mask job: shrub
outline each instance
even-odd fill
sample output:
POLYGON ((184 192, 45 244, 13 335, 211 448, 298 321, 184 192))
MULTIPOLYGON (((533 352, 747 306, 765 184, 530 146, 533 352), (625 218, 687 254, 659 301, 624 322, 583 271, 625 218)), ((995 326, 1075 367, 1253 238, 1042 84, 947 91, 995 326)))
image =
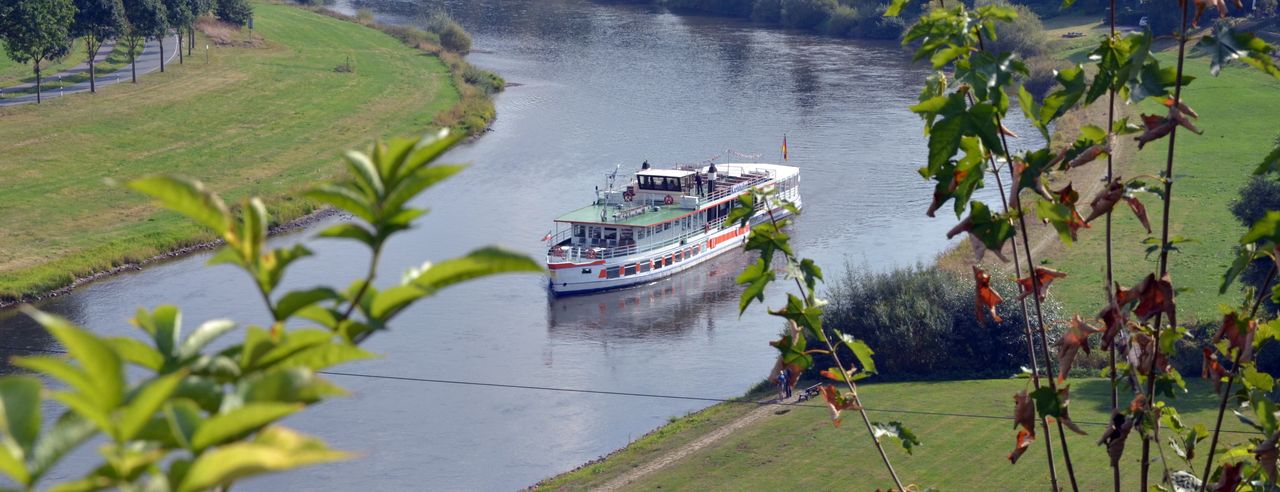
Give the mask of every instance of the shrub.
POLYGON ((1273 17, 1280 11, 1277 0, 1255 0, 1254 7, 1252 14, 1253 16, 1262 18, 1273 17))
POLYGON ((243 26, 249 22, 253 14, 252 7, 247 0, 216 0, 215 7, 215 14, 217 18, 225 22, 234 26, 243 26))
POLYGON ((835 0, 781 0, 781 21, 784 26, 792 28, 805 29, 813 28, 827 20, 837 5, 835 0))
POLYGON ((455 21, 443 12, 438 12, 429 16, 425 24, 426 30, 437 35, 443 48, 449 51, 462 54, 469 52, 472 42, 470 35, 455 21))
MULTIPOLYGON (((1240 191, 1240 196, 1231 204, 1230 211, 1243 226, 1249 227, 1259 220, 1269 211, 1280 210, 1280 183, 1266 177, 1254 176, 1240 191)), ((1246 268, 1240 275, 1241 282, 1256 289, 1266 280, 1266 276, 1272 263, 1269 259, 1262 258, 1255 261, 1246 268)), ((1265 296, 1262 306, 1271 313, 1280 312, 1280 307, 1271 300, 1270 296, 1265 296)), ((1279 359, 1276 366, 1280 366, 1279 359)))
POLYGON ((752 10, 751 18, 757 22, 772 23, 777 23, 781 22, 781 0, 755 0, 752 10))
MULTIPOLYGON (((1009 376, 1028 363, 1022 315, 1017 302, 1002 302, 998 312, 1003 319, 1001 323, 980 323, 974 317, 974 289, 971 277, 932 266, 918 266, 881 273, 867 273, 848 268, 847 273, 833 284, 823 320, 824 326, 842 331, 867 342, 876 352, 875 360, 880 373, 891 379, 960 379, 968 377, 1009 376)), ((1007 299, 1017 299, 1011 282, 994 282, 993 286, 1007 299)), ((1048 301, 1045 305, 1045 322, 1053 325, 1059 318, 1057 304, 1048 301)), ((827 361, 815 362, 815 368, 824 369, 832 365, 827 361)))
POLYGON ((368 25, 374 23, 374 15, 373 11, 367 8, 361 8, 357 10, 355 17, 357 22, 361 24, 368 25))
POLYGON ((858 19, 853 32, 855 37, 870 39, 878 39, 895 40, 900 38, 907 27, 906 21, 901 17, 883 17, 886 8, 885 4, 880 4, 874 10, 868 11, 858 10, 859 14, 863 16, 858 19), (862 12, 870 12, 865 14, 862 12))
POLYGON ((1060 69, 1066 68, 1071 66, 1069 62, 1048 56, 1038 56, 1025 61, 1029 74, 1022 77, 1023 86, 1034 96, 1038 99, 1042 99, 1055 85, 1055 72, 1060 69))
POLYGON ((985 49, 993 53, 1000 53, 1013 52, 1025 59, 1034 57, 1047 53, 1049 49, 1049 41, 1042 23, 1038 15, 1025 5, 1012 5, 1004 0, 979 0, 980 5, 992 4, 1012 7, 1017 14, 1016 19, 1011 22, 1001 22, 996 24, 996 38, 985 40, 985 49))
POLYGON ((852 35, 858 23, 858 13, 855 8, 844 5, 838 5, 823 26, 823 31, 830 35, 843 37, 852 35))

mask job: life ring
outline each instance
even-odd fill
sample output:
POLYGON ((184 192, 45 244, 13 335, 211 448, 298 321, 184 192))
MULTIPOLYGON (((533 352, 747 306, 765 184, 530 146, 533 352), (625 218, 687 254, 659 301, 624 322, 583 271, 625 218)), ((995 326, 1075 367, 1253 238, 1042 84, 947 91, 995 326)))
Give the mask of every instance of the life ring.
POLYGON ((625 201, 629 202, 633 201, 635 194, 635 193, 631 191, 627 191, 623 193, 623 197, 625 201))
POLYGON ((590 259, 595 259, 596 257, 596 251, 593 249, 588 249, 587 252, 587 257, 590 259))
POLYGON ((674 203, 674 198, 670 195, 666 195, 664 198, 663 203, 666 205, 670 205, 674 203))

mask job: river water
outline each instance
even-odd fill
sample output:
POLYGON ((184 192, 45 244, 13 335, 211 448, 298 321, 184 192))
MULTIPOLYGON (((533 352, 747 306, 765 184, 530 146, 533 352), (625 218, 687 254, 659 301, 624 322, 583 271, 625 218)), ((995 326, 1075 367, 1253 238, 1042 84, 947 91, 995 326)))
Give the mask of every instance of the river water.
MULTIPOLYGON (((944 237, 955 217, 925 218, 932 187, 915 173, 926 153, 919 119, 908 111, 927 72, 894 43, 839 40, 754 26, 732 20, 675 14, 649 7, 601 4, 580 0, 458 0, 444 5, 475 36, 473 64, 498 72, 514 85, 496 99, 499 117, 490 133, 449 153, 446 160, 475 165, 421 200, 433 210, 420 227, 391 245, 381 266, 387 281, 424 260, 457 255, 482 245, 499 244, 538 256, 552 217, 590 202, 593 188, 618 163, 628 172, 645 160, 656 163, 692 163, 735 151, 777 161, 783 133, 788 135, 791 163, 801 167, 805 212, 792 231, 798 253, 816 259, 832 280, 849 266, 876 270, 928 260, 948 245, 944 237)), ((366 347, 386 357, 339 368, 345 373, 718 398, 736 396, 767 375, 775 353, 766 343, 782 324, 755 306, 739 318, 733 277, 748 259, 734 254, 660 283, 620 292, 558 300, 549 300, 542 277, 516 276, 484 280, 449 290, 402 315, 392 331, 373 337, 366 347)), ((514 490, 612 451, 677 416, 706 406, 707 402, 334 376, 351 394, 289 419, 289 424, 361 455, 356 461, 246 482, 249 490, 514 490)), ((247 278, 230 267, 203 267, 209 255, 200 254, 97 282, 40 305, 106 335, 133 334, 126 321, 137 307, 169 302, 182 306, 189 327, 209 318, 268 319, 247 278)), ((319 254, 297 265, 285 282, 292 287, 350 283, 368 260, 364 252, 340 242, 310 239, 311 230, 274 239, 276 244, 305 241, 319 254)), ((0 314, 0 347, 42 349, 56 346, 40 329, 13 312, 0 314)), ((413 6, 383 3, 371 6, 383 22, 413 23, 413 6)), ((92 453, 80 452, 75 459, 86 468, 92 453)))

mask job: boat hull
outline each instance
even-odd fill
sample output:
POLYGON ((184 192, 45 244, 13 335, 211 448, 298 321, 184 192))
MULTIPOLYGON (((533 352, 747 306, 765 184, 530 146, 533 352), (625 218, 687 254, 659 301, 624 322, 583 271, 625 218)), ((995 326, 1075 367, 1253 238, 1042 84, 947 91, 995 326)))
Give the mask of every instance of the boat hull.
MULTIPOLYGON (((725 253, 741 250, 750 230, 749 226, 724 228, 691 238, 686 242, 625 257, 578 262, 566 261, 549 261, 547 266, 550 272, 548 287, 554 296, 582 295, 613 290, 652 283, 679 273, 725 253), (607 279, 606 271, 613 268, 622 269, 646 262, 650 265, 646 270, 607 279), (697 250, 696 254, 686 254, 692 250, 697 250), (672 261, 679 254, 680 260, 672 261)), ((763 211, 753 216, 749 224, 753 225, 768 219, 768 213, 763 211)), ((779 207, 772 210, 775 217, 783 217, 791 213, 785 208, 779 207)), ((801 205, 798 200, 794 204, 798 209, 801 205)))

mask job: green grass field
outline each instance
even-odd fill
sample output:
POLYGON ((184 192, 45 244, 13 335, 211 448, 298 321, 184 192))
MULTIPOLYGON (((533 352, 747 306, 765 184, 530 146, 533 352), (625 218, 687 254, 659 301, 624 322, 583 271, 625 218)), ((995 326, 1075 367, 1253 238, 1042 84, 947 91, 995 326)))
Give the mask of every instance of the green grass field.
MULTIPOLYGON (((1019 491, 1048 489, 1048 474, 1043 441, 1036 441, 1015 466, 1006 459, 1014 444, 1012 395, 1030 383, 1024 380, 978 380, 970 381, 869 384, 859 389, 873 421, 900 421, 916 433, 923 444, 909 455, 890 442, 890 457, 904 482, 947 490, 1019 491)), ((834 429, 827 410, 820 400, 805 402, 815 406, 785 407, 717 442, 631 484, 627 490, 871 490, 893 486, 856 412, 845 413, 843 426, 834 429)), ((602 485, 618 475, 694 439, 757 408, 749 403, 712 406, 708 411, 688 416, 602 461, 545 482, 545 490, 588 490, 602 485)), ((1089 435, 1069 434, 1068 439, 1081 490, 1110 490, 1112 479, 1105 449, 1096 444, 1110 409, 1107 380, 1093 379, 1073 383, 1071 416, 1089 435)), ((1186 422, 1212 424, 1218 402, 1210 387, 1198 380, 1191 382, 1191 391, 1174 402, 1186 422)), ((1133 433, 1121 464, 1127 478, 1124 490, 1138 489, 1137 474, 1141 440, 1133 433)), ((1244 426, 1228 414, 1225 425, 1224 443, 1234 443, 1245 439, 1244 426)), ((1068 487, 1056 430, 1051 426, 1062 487, 1068 487)), ((1165 446, 1171 470, 1186 469, 1185 464, 1165 446)), ((1157 463, 1152 466, 1153 481, 1158 480, 1163 467, 1157 463)))
MULTIPOLYGON (((1241 302, 1237 289, 1219 297, 1220 278, 1235 256, 1232 249, 1244 230, 1227 209, 1256 166, 1269 151, 1280 134, 1275 115, 1280 114, 1280 81, 1237 63, 1223 70, 1218 78, 1209 75, 1207 58, 1196 57, 1186 60, 1186 73, 1198 78, 1184 90, 1184 100, 1202 116, 1196 123, 1204 132, 1203 136, 1179 130, 1176 147, 1170 236, 1191 238, 1194 242, 1177 245, 1181 250, 1170 255, 1170 271, 1175 287, 1191 289, 1178 295, 1179 321, 1207 321, 1218 317, 1217 304, 1241 302)), ((1068 272, 1072 277, 1053 285, 1054 292, 1070 312, 1096 313, 1104 301, 1104 222, 1098 221, 1092 229, 1082 231, 1076 245, 1058 247, 1046 254, 1056 268, 1068 272)), ((1116 208, 1114 232, 1115 280, 1129 287, 1157 268, 1158 254, 1146 259, 1144 237, 1159 237, 1163 205, 1154 195, 1144 194, 1141 198, 1148 211, 1154 231, 1149 235, 1125 206, 1116 208)), ((1127 177, 1143 174, 1158 174, 1164 170, 1168 139, 1153 142, 1119 163, 1117 174, 1127 177)), ((1152 103, 1139 108, 1149 113, 1163 113, 1164 108, 1152 103)), ((1161 55, 1163 65, 1174 66, 1177 58, 1167 53, 1161 55)))
POLYGON ((255 31, 266 43, 258 48, 214 47, 207 65, 201 55, 164 73, 149 74, 137 84, 112 85, 96 94, 51 99, 44 104, 0 109, 0 142, 5 142, 0 178, 0 242, 0 300, 68 285, 71 278, 208 239, 208 234, 172 213, 162 212, 140 196, 103 183, 105 179, 123 180, 151 173, 178 173, 200 179, 232 201, 254 194, 270 198, 273 214, 296 216, 307 211, 307 205, 285 197, 313 183, 340 174, 339 153, 380 136, 421 133, 433 126, 433 117, 460 101, 447 66, 437 57, 413 49, 379 31, 289 6, 255 3, 255 31), (356 68, 355 74, 333 71, 349 56, 356 68))

